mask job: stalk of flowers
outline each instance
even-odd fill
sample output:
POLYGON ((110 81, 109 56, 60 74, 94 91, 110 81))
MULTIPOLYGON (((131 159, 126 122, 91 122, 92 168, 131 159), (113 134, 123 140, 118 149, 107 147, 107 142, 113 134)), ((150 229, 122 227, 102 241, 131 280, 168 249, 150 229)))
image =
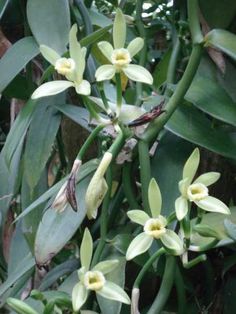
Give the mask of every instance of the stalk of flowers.
POLYGON ((119 261, 117 260, 108 260, 100 262, 91 269, 90 270, 90 266, 92 258, 93 248, 93 241, 90 232, 86 227, 83 237, 80 249, 80 253, 81 267, 78 271, 79 282, 74 286, 72 293, 72 303, 74 311, 79 311, 88 298, 90 292, 93 291, 98 295, 108 299, 115 300, 126 304, 130 304, 130 298, 122 288, 116 284, 106 279, 106 275, 115 269, 118 265, 119 261))
POLYGON ((34 92, 30 98, 35 99, 42 97, 54 95, 64 91, 70 87, 74 87, 77 93, 83 95, 89 95, 91 92, 91 87, 88 81, 83 79, 83 75, 85 68, 85 64, 86 48, 84 47, 81 48, 80 44, 77 39, 77 26, 78 25, 74 24, 71 29, 69 35, 69 48, 70 58, 62 57, 54 50, 49 47, 44 45, 40 45, 40 51, 46 60, 53 65, 58 74, 65 76, 67 80, 58 80, 50 82, 45 83, 38 87, 34 92))
POLYGON ((151 217, 145 212, 141 210, 132 210, 127 213, 128 217, 134 222, 139 224, 143 226, 143 232, 136 236, 131 242, 127 250, 126 255, 126 259, 130 260, 139 255, 147 251, 151 246, 154 240, 160 240, 165 248, 167 252, 173 255, 179 255, 183 254, 184 250, 184 246, 183 242, 177 234, 172 230, 166 228, 167 224, 167 221, 165 217, 161 215, 162 199, 160 190, 158 185, 154 178, 149 183, 148 196, 149 204, 151 211, 151 217))
POLYGON ((139 65, 131 64, 133 55, 134 56, 143 48, 144 42, 143 38, 138 37, 133 40, 128 44, 127 48, 125 48, 126 34, 126 24, 124 16, 121 10, 117 8, 113 29, 113 39, 114 49, 109 42, 105 41, 99 42, 98 45, 99 48, 106 58, 109 60, 110 64, 100 66, 97 70, 95 74, 96 80, 99 81, 109 80, 113 78, 116 73, 120 73, 122 72, 131 80, 148 84, 153 84, 153 79, 151 73, 143 67, 139 65))
POLYGON ((220 173, 216 172, 208 172, 199 176, 194 180, 200 161, 200 155, 199 150, 197 147, 190 156, 186 162, 183 169, 183 177, 179 184, 179 188, 181 196, 176 199, 175 203, 175 207, 176 215, 178 220, 182 220, 187 214, 189 209, 189 205, 193 202, 200 208, 206 211, 219 213, 226 214, 230 215, 230 210, 223 202, 216 198, 209 195, 208 187, 220 179, 220 173))

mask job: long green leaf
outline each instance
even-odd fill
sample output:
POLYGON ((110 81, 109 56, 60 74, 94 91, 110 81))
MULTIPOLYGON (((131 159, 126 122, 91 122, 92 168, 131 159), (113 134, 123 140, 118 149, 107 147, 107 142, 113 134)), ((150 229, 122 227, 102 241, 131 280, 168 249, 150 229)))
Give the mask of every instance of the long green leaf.
POLYGON ((0 84, 0 94, 6 87, 15 77, 25 66, 25 65, 39 53, 39 49, 33 37, 26 37, 16 42, 13 46, 9 48, 0 61, 0 71, 1 75, 0 84))
POLYGON ((70 17, 69 2, 62 0, 27 0, 27 16, 30 28, 32 32, 38 43, 46 45, 55 50, 60 54, 63 54, 66 50, 66 46, 68 42, 69 38, 70 22, 70 17))
POLYGON ((206 118, 200 111, 189 105, 183 105, 174 113, 172 117, 167 124, 166 128, 173 133, 195 144, 199 145, 219 154, 223 156, 235 159, 236 157, 236 140, 234 139, 232 134, 228 133, 221 129, 217 129, 212 127, 211 121, 206 118))

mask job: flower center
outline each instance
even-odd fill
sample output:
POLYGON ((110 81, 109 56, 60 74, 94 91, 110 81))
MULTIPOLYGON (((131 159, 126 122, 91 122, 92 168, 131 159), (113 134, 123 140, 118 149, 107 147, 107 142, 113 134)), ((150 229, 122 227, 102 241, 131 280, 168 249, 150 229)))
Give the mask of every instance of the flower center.
POLYGON ((102 289, 106 281, 104 275, 99 271, 89 271, 85 273, 84 278, 84 284, 87 289, 95 291, 102 289))
POLYGON ((187 190, 187 194, 190 201, 199 201, 203 199, 207 196, 208 196, 208 189, 204 184, 200 183, 197 183, 190 185, 187 190))
POLYGON ((146 222, 144 226, 144 232, 149 235, 157 239, 158 239, 166 232, 166 228, 165 227, 167 223, 166 219, 162 216, 159 216, 159 218, 151 218, 148 220, 146 222))
POLYGON ((120 48, 122 49, 115 49, 112 54, 111 58, 112 62, 117 68, 121 68, 121 67, 126 65, 130 63, 131 61, 131 59, 130 54, 128 50, 124 48, 120 48))
POLYGON ((64 75, 71 74, 75 69, 75 61, 73 59, 69 58, 61 58, 57 60, 55 64, 55 68, 58 73, 64 75))

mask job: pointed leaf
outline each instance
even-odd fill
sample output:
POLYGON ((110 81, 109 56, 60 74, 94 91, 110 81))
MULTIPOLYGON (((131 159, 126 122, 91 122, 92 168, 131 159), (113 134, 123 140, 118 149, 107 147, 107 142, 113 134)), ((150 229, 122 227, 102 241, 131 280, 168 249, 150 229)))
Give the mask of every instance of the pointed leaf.
POLYGON ((90 265, 93 251, 93 241, 90 233, 88 228, 86 228, 84 232, 84 233, 80 249, 80 258, 82 267, 85 267, 86 270, 89 270, 90 265))
POLYGON ((158 185, 155 179, 153 178, 152 178, 149 184, 148 191, 148 195, 149 205, 152 213, 152 217, 155 218, 159 216, 161 212, 162 204, 162 199, 160 190, 158 185))

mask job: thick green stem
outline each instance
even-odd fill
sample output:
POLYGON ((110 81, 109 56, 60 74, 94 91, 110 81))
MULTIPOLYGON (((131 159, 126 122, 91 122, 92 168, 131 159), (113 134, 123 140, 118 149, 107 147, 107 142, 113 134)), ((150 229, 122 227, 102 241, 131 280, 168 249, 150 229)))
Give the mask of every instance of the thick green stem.
POLYGON ((149 142, 154 141, 158 134, 170 118, 182 100, 191 84, 196 72, 201 59, 202 51, 202 47, 199 45, 194 46, 190 57, 189 62, 183 76, 177 86, 174 93, 169 100, 165 107, 165 113, 161 115, 156 119, 150 123, 146 130, 141 137, 144 141, 149 142))
POLYGON ((150 210, 148 198, 148 189, 151 178, 151 169, 150 162, 149 149, 149 145, 147 142, 140 140, 138 144, 139 153, 140 171, 141 186, 142 194, 142 198, 144 210, 149 214, 151 213, 150 210))
POLYGON ((95 139, 100 132, 105 126, 106 125, 98 125, 91 133, 84 143, 80 149, 80 150, 76 158, 77 159, 82 160, 87 150, 95 139))
POLYGON ((161 286, 159 291, 151 307, 147 313, 148 314, 157 314, 161 313, 162 310, 165 305, 171 291, 171 290, 175 276, 175 268, 176 264, 175 257, 171 256, 167 256, 166 259, 166 263, 164 273, 162 280, 161 286))
MULTIPOLYGON (((139 65, 144 66, 145 66, 146 56, 147 50, 146 35, 144 25, 142 19, 142 12, 143 0, 137 0, 136 3, 136 24, 139 34, 140 37, 144 39, 144 45, 142 50, 140 54, 139 65)), ((138 82, 136 84, 136 104, 138 107, 141 103, 142 91, 142 83, 138 82)))
POLYGON ((183 277, 180 271, 178 266, 176 266, 175 279, 175 284, 177 292, 178 304, 178 314, 185 314, 186 312, 186 296, 184 282, 183 277))
POLYGON ((123 165, 122 178, 122 183, 124 188, 124 192, 129 204, 130 208, 132 209, 136 209, 140 208, 140 207, 136 199, 133 189, 132 180, 131 181, 132 175, 132 163, 128 162, 127 162, 123 165))
POLYGON ((203 38, 199 21, 198 15, 199 13, 198 0, 188 0, 188 17, 191 35, 193 44, 199 44, 203 42, 203 38))
MULTIPOLYGON (((174 35, 174 41, 173 48, 170 59, 168 68, 167 75, 166 83, 169 84, 173 84, 175 83, 176 73, 176 69, 181 46, 180 43, 178 36, 176 33, 176 32, 175 28, 173 31, 174 35)), ((170 96, 170 92, 167 85, 167 91, 166 93, 169 97, 170 96)))
POLYGON ((152 265, 161 255, 165 253, 165 249, 164 248, 160 248, 156 253, 154 253, 144 265, 138 275, 134 283, 133 288, 139 288, 141 282, 144 276, 148 270, 152 265))

